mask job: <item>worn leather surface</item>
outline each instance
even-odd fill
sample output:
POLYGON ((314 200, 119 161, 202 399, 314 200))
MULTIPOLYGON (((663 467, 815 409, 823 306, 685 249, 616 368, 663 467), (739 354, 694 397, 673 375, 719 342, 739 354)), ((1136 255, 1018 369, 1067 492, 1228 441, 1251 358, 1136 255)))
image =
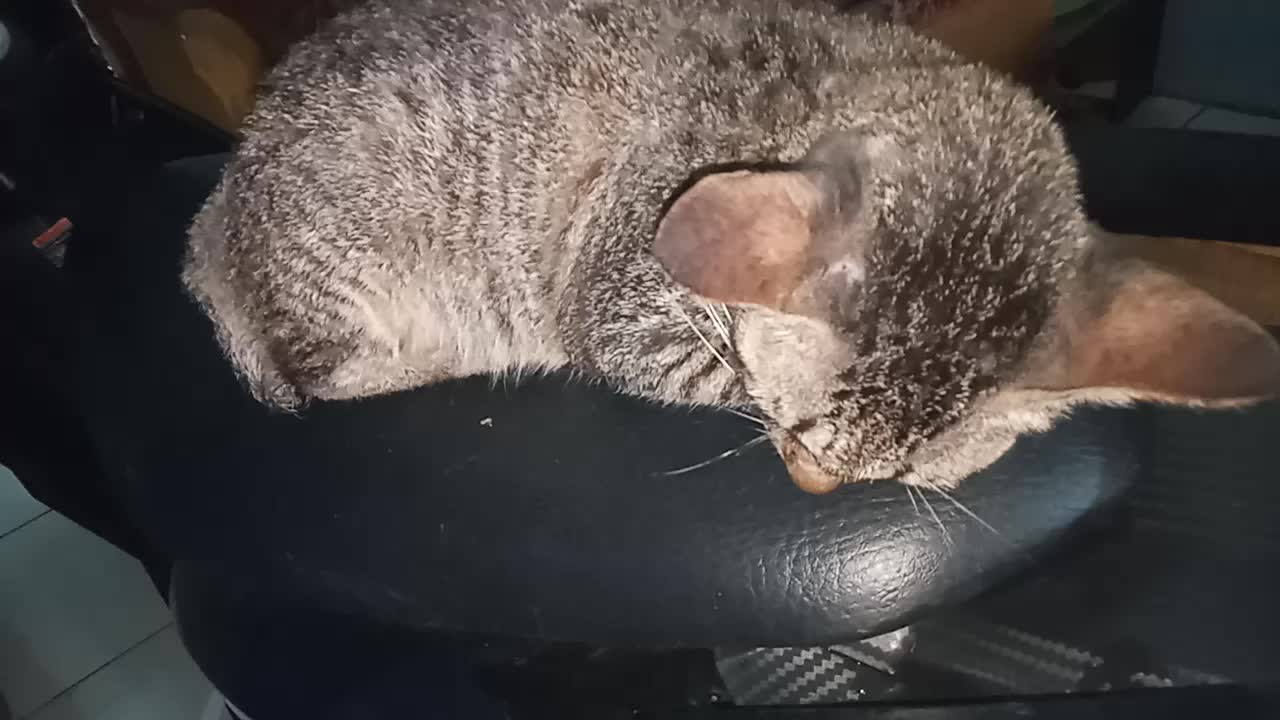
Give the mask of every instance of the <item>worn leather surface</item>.
POLYGON ((750 423, 720 412, 656 408, 595 387, 554 377, 505 388, 482 377, 359 402, 314 404, 298 417, 267 412, 247 397, 216 348, 210 326, 179 289, 178 272, 185 224, 218 177, 220 157, 179 162, 137 190, 114 229, 82 235, 67 262, 80 294, 83 343, 79 376, 87 423, 124 507, 143 534, 180 562, 288 605, 314 607, 397 624, 619 646, 815 645, 852 639, 901 625, 931 608, 968 597, 1025 565, 1088 513, 1123 490, 1135 470, 1140 415, 1121 411, 1082 413, 1046 435, 1025 439, 996 466, 967 482, 955 496, 992 527, 987 528, 938 495, 915 507, 899 485, 881 482, 813 498, 793 488, 772 451, 762 444, 700 470, 673 476, 666 472, 713 457, 754 437, 750 423))

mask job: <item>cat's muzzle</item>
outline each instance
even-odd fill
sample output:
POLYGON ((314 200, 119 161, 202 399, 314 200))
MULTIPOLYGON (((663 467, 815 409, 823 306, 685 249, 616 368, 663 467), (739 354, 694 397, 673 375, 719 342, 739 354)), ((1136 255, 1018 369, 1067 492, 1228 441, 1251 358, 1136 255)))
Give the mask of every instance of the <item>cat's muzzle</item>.
POLYGON ((794 484, 803 491, 813 494, 826 494, 838 488, 843 482, 839 477, 824 470, 814 455, 798 440, 788 433, 774 441, 794 484))

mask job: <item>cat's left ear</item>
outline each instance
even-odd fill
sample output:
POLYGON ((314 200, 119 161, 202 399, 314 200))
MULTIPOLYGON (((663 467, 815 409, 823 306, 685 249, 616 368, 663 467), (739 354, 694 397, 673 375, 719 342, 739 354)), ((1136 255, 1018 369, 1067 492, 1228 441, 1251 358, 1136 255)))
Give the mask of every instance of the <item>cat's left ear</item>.
POLYGON ((658 225, 652 252, 674 280, 704 298, 723 303, 760 305, 788 312, 817 315, 861 278, 861 253, 868 228, 865 191, 868 162, 863 141, 840 135, 818 143, 803 161, 788 169, 731 171, 709 174, 696 181, 675 199, 658 225))
POLYGON ((1055 324, 1056 340, 1035 385, 1043 389, 1079 391, 1087 396, 1104 391, 1129 398, 1163 403, 1208 406, 1237 405, 1280 396, 1280 344, 1257 323, 1180 278, 1131 259, 1111 266, 1090 269, 1079 287, 1065 296, 1055 324))

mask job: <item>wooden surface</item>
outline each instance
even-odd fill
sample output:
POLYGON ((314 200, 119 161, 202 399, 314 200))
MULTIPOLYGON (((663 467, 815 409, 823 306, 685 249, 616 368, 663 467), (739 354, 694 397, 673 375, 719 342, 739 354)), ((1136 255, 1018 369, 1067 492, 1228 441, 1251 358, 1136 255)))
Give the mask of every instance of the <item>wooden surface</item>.
POLYGON ((312 32, 319 23, 360 0, 74 0, 78 9, 119 79, 136 92, 157 96, 230 132, 235 132, 254 102, 256 86, 263 72, 277 61, 288 46, 312 32))
POLYGON ((1041 51, 1042 42, 1051 27, 1053 18, 1053 0, 952 0, 942 4, 915 24, 920 31, 940 41, 971 60, 981 62, 1013 75, 1023 75, 1031 70, 1041 51))
POLYGON ((1152 237, 1132 235, 1111 235, 1108 242, 1123 256, 1138 258, 1175 273, 1265 326, 1280 327, 1280 248, 1233 244, 1183 238, 1152 237))

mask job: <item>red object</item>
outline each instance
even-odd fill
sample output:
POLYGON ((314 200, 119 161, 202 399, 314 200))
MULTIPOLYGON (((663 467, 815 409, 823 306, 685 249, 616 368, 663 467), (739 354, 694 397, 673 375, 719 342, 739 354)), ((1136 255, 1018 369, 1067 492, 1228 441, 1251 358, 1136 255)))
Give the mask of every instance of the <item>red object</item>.
POLYGON ((36 237, 32 244, 35 247, 39 249, 45 249, 68 233, 72 228, 72 224, 67 218, 61 218, 53 224, 53 225, 36 237))

